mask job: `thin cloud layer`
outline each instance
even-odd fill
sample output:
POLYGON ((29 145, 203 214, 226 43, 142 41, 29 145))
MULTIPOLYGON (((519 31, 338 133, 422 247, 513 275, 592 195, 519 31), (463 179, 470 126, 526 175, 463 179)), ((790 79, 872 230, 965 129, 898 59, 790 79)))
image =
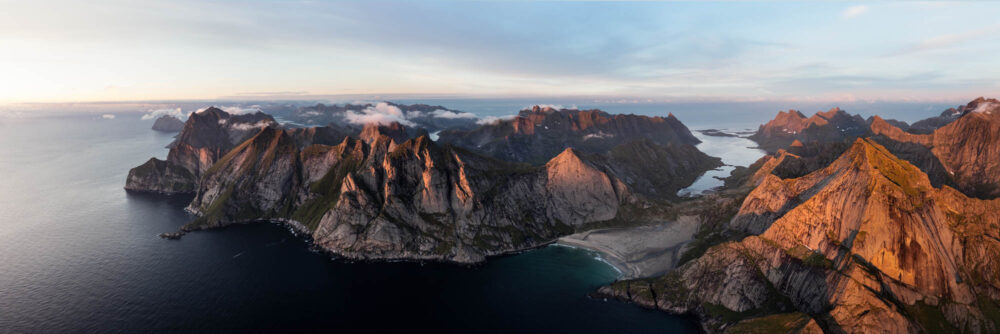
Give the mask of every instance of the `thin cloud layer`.
MULTIPOLYGON (((230 125, 230 128, 236 130, 247 131, 255 129, 261 129, 270 126, 272 122, 265 120, 263 120, 256 123, 251 124, 243 123, 238 123, 230 125)), ((224 124, 224 120, 220 120, 220 124, 224 124)))
POLYGON ((170 115, 179 119, 183 120, 189 115, 183 113, 181 108, 166 108, 160 109, 150 110, 140 118, 143 120, 147 120, 156 119, 166 115, 170 115))
POLYGON ((439 118, 448 119, 476 119, 477 117, 476 115, 468 112, 456 112, 442 109, 438 109, 430 113, 431 116, 439 118))
POLYGON ((504 116, 488 116, 481 119, 476 122, 476 123, 480 125, 493 124, 502 121, 514 119, 518 115, 508 115, 504 116))
POLYGON ((959 32, 955 33, 938 35, 926 38, 919 42, 904 48, 892 54, 894 56, 899 56, 918 52, 936 50, 941 50, 955 47, 962 44, 980 39, 992 37, 996 38, 997 34, 1000 34, 1000 25, 993 25, 987 27, 959 32))
MULTIPOLYGON (((558 110, 566 109, 571 110, 576 110, 579 108, 576 105, 566 106, 558 104, 538 104, 537 106, 543 109, 546 108, 550 108, 558 110)), ((533 105, 522 108, 522 110, 528 110, 532 109, 532 108, 537 105, 533 105)))
POLYGON ((381 102, 377 104, 359 111, 349 110, 345 112, 345 120, 350 123, 355 124, 362 124, 375 123, 385 125, 391 124, 393 122, 397 122, 403 125, 410 126, 415 126, 413 122, 409 121, 403 111, 399 108, 384 102, 381 102))

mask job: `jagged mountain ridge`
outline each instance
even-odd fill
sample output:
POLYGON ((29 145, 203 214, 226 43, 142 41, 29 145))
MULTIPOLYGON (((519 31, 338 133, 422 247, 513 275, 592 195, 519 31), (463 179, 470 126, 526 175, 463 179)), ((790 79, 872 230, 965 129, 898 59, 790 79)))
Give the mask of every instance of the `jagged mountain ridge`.
MULTIPOLYGON (((193 191, 196 195, 187 209, 201 216, 183 229, 191 230, 264 220, 282 221, 311 236, 317 246, 346 257, 380 259, 399 258, 478 262, 487 256, 540 245, 585 225, 612 221, 649 219, 663 211, 650 204, 663 204, 702 173, 721 164, 717 158, 708 157, 690 145, 660 145, 647 140, 626 143, 606 153, 583 153, 569 147, 542 166, 500 161, 456 146, 436 144, 423 133, 395 123, 386 125, 370 124, 359 132, 333 126, 307 129, 266 126, 221 157, 213 157, 214 164, 199 172, 193 191)), ((159 188, 169 175, 130 182, 132 188, 159 188)), ((219 133, 199 134, 183 133, 179 138, 206 139, 219 133)), ((194 124, 185 131, 215 129, 194 124)), ((173 145, 170 156, 176 156, 181 146, 173 145)))
POLYGON ((949 187, 934 188, 925 173, 870 139, 858 139, 845 153, 827 167, 798 178, 782 179, 770 174, 749 194, 729 228, 751 234, 740 241, 721 244, 664 277, 620 282, 600 292, 673 313, 696 313, 710 331, 718 331, 743 319, 793 312, 809 315, 825 332, 932 332, 947 331, 994 332, 1000 329, 996 319, 1000 288, 1000 201, 971 199, 949 187))
MULTIPOLYGON (((849 142, 860 137, 870 137, 887 148, 895 155, 914 164, 930 177, 931 182, 936 186, 948 185, 954 187, 967 195, 982 198, 993 198, 1000 195, 1000 148, 995 144, 1000 136, 1000 101, 993 99, 978 98, 965 105, 945 111, 941 116, 929 118, 918 132, 926 130, 930 121, 942 125, 927 134, 914 133, 901 126, 906 124, 873 116, 869 118, 863 131, 829 131, 840 126, 831 126, 836 123, 822 123, 831 112, 806 119, 800 114, 780 112, 778 117, 765 125, 751 138, 771 152, 761 163, 777 164, 779 159, 784 167, 803 163, 802 154, 785 155, 785 153, 802 150, 792 145, 814 147, 819 151, 841 153, 849 142), (815 133, 826 133, 830 136, 815 137, 815 133)), ((758 181, 776 165, 765 165, 753 179, 758 181)), ((814 163, 809 163, 808 172, 819 167, 814 163)), ((839 114, 847 115, 842 110, 834 109, 839 114)), ((856 123, 860 116, 852 116, 856 123)))
POLYGON ((1000 131, 1000 100, 979 98, 961 109, 964 114, 929 134, 913 134, 905 132, 885 122, 873 122, 871 130, 876 139, 888 146, 909 153, 907 159, 913 162, 933 176, 932 180, 954 186, 965 194, 982 198, 992 198, 1000 196, 1000 131))
MULTIPOLYGON (((760 147, 772 153, 780 149, 787 148, 792 142, 797 141, 808 144, 814 142, 822 143, 837 142, 850 142, 857 138, 871 135, 870 127, 878 116, 874 116, 864 119, 859 115, 852 115, 839 108, 833 108, 825 112, 818 112, 808 118, 797 110, 781 111, 770 121, 762 125, 749 139, 756 141, 760 147)), ((915 134, 928 134, 939 128, 949 124, 976 109, 982 104, 988 104, 992 100, 981 97, 963 105, 943 111, 939 116, 930 117, 916 122, 910 125, 905 122, 891 119, 880 119, 885 122, 905 132, 915 134)))
POLYGON ((867 131, 867 121, 858 115, 851 115, 837 107, 825 112, 818 112, 808 118, 799 111, 793 110, 779 112, 774 119, 761 126, 755 134, 751 135, 749 139, 756 141, 761 148, 769 152, 775 152, 781 148, 785 148, 796 140, 804 143, 817 142, 823 143, 840 141, 865 135, 867 131))

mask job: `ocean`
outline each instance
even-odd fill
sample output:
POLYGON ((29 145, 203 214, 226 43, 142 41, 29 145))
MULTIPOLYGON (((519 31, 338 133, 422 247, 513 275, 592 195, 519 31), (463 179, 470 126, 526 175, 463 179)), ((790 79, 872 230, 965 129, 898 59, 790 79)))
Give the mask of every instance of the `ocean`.
POLYGON ((359 332, 413 331, 510 333, 515 332, 697 333, 697 325, 687 319, 627 304, 590 298, 586 294, 618 278, 618 272, 590 251, 552 246, 513 255, 491 258, 486 264, 470 267, 449 264, 401 262, 350 263, 318 252, 279 225, 260 223, 191 233, 178 241, 160 239, 158 233, 173 231, 193 218, 182 210, 188 199, 128 194, 122 189, 128 170, 153 156, 164 158, 173 135, 150 131, 151 121, 140 120, 140 114, 117 114, 113 120, 93 114, 0 120, 0 332, 72 333, 77 332, 305 332, 328 331, 359 332))
MULTIPOLYGON (((128 194, 122 189, 128 170, 152 157, 165 158, 172 135, 151 131, 152 120, 140 120, 141 113, 115 113, 113 118, 96 113, 64 113, 22 118, 0 117, 0 332, 227 332, 270 331, 293 332, 337 331, 356 332, 414 331, 458 332, 695 333, 699 327, 688 319, 617 302, 589 298, 587 294, 619 277, 619 273, 591 251, 553 246, 490 259, 483 265, 471 267, 437 263, 394 262, 354 263, 330 258, 276 224, 259 223, 191 233, 178 241, 160 239, 158 233, 171 232, 193 218, 182 210, 188 198, 128 194)), ((602 101, 574 104, 564 100, 396 100, 403 103, 422 102, 485 115, 503 116, 537 103, 602 109, 614 113, 665 115, 671 112, 693 130, 714 128, 732 131, 754 130, 780 110, 795 108, 809 114, 835 106, 768 103, 719 103, 667 104, 602 101)), ((721 156, 728 167, 706 174, 688 190, 695 194, 721 184, 714 176, 724 176, 732 166, 747 165, 764 154, 743 138, 711 137, 696 133, 703 141, 698 147, 710 155, 721 156)), ((840 107, 865 116, 877 114, 910 122, 937 114, 951 105, 859 103, 840 107)))

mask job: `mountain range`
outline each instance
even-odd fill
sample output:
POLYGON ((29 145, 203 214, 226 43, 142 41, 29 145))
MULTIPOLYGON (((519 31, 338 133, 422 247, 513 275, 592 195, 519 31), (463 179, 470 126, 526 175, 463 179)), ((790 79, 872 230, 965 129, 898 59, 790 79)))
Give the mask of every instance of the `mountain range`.
POLYGON ((733 177, 731 193, 747 193, 739 209, 729 216, 704 223, 694 246, 710 239, 711 247, 688 247, 690 260, 664 276, 621 281, 600 289, 598 293, 673 313, 694 314, 708 332, 945 333, 960 332, 987 333, 1000 331, 1000 199, 996 199, 995 157, 1000 119, 996 101, 981 98, 957 109, 964 112, 928 133, 912 133, 874 116, 865 130, 843 126, 848 123, 860 126, 859 117, 831 117, 834 113, 818 113, 809 125, 802 126, 800 115, 784 113, 766 125, 753 138, 777 150, 733 177), (776 146, 775 132, 787 143, 786 147, 776 146), (842 137, 815 135, 835 131, 842 133, 842 137))
MULTIPOLYGON (((195 197, 187 209, 199 217, 181 229, 185 231, 258 221, 279 221, 310 237, 316 245, 339 256, 361 259, 427 259, 471 263, 483 261, 485 257, 546 244, 563 235, 592 226, 625 224, 662 219, 678 190, 691 184, 701 174, 722 164, 719 159, 705 155, 690 144, 695 139, 676 118, 624 117, 624 122, 600 111, 550 110, 503 122, 558 124, 582 115, 594 115, 580 126, 553 127, 553 132, 521 133, 515 138, 491 138, 493 143, 526 141, 536 143, 538 150, 529 157, 545 161, 536 165, 516 159, 503 160, 490 156, 494 151, 430 140, 426 129, 417 129, 395 122, 387 124, 369 123, 359 131, 335 125, 310 128, 283 128, 266 114, 231 115, 215 107, 193 114, 171 147, 166 162, 154 158, 129 172, 127 190, 174 194, 193 193, 195 197), (591 127, 607 130, 617 139, 601 139, 601 146, 573 145, 588 142, 587 137, 596 132, 591 127), (642 128, 677 132, 636 135, 625 133, 642 128), (546 141, 554 131, 567 141, 546 141)), ((486 131, 469 132, 480 139, 486 131)))
MULTIPOLYGON (((266 114, 231 115, 214 107, 191 115, 165 160, 152 159, 129 172, 127 190, 192 195, 188 210, 198 216, 178 233, 242 223, 269 221, 283 223, 325 251, 350 259, 406 259, 477 263, 491 256, 544 245, 564 235, 609 227, 638 233, 682 219, 699 227, 688 242, 672 243, 667 274, 621 280, 596 291, 595 296, 615 298, 671 313, 693 315, 707 332, 882 333, 956 332, 985 333, 1000 331, 1000 152, 1000 101, 981 98, 912 125, 875 116, 866 119, 837 108, 808 117, 797 111, 781 112, 749 138, 770 153, 747 168, 736 168, 717 193, 696 198, 679 198, 676 193, 722 162, 697 150, 698 139, 676 118, 609 114, 603 111, 535 107, 521 111, 516 117, 473 126, 440 130, 438 140, 432 140, 427 128, 398 122, 368 123, 360 128, 344 123, 308 128, 282 126, 266 114)), ((642 254, 659 254, 643 248, 642 254)))

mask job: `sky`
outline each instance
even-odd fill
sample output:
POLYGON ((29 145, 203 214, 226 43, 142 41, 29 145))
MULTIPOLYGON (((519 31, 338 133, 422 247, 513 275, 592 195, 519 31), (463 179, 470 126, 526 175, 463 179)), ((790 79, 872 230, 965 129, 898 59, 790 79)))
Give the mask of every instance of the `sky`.
POLYGON ((0 1, 0 103, 169 100, 231 98, 279 98, 355 94, 403 94, 482 97, 581 96, 645 98, 669 101, 761 101, 808 100, 965 101, 978 96, 1000 96, 1000 29, 1000 3, 842 2, 638 2, 579 2, 201 1, 75 1, 0 1))

